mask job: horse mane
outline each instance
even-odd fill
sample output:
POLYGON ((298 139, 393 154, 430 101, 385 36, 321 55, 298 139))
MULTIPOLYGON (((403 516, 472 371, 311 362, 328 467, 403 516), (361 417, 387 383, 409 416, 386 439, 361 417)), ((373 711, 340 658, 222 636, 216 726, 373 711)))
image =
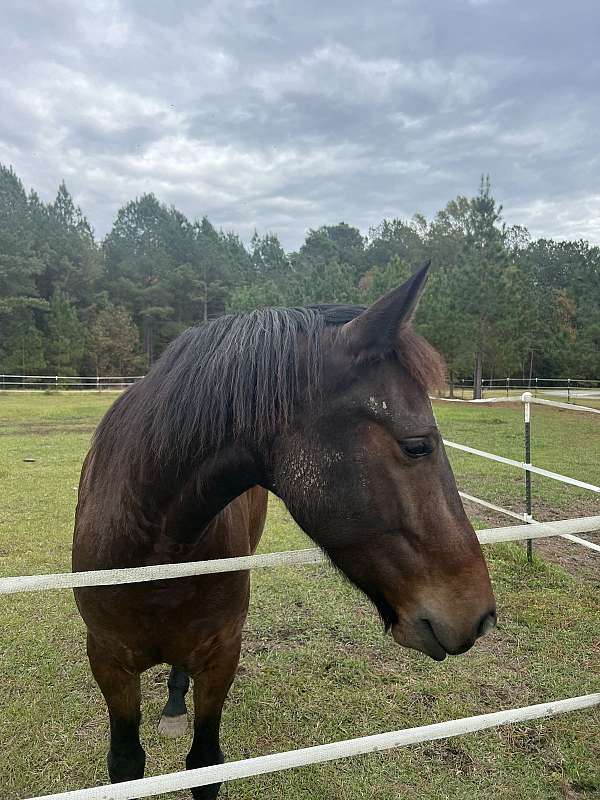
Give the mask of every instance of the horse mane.
MULTIPOLYGON (((186 330, 170 344, 145 376, 119 397, 104 417, 94 435, 93 448, 96 458, 107 465, 112 454, 121 460, 150 455, 155 463, 188 463, 202 455, 216 452, 226 437, 258 443, 289 424, 301 396, 310 403, 319 396, 324 351, 335 338, 335 329, 359 315, 365 307, 353 305, 317 305, 304 308, 265 308, 247 313, 225 315, 186 330), (332 335, 324 335, 330 328, 332 335)), ((401 332, 394 354, 413 378, 425 389, 440 386, 444 372, 441 357, 427 342, 408 327, 401 332)))

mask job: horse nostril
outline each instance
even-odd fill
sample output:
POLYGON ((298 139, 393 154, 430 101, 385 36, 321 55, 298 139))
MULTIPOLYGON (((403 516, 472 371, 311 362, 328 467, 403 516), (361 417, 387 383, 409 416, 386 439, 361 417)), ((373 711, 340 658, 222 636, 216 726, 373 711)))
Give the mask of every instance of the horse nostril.
POLYGON ((486 635, 489 631, 495 627, 497 621, 497 617, 496 610, 492 608, 492 610, 483 615, 480 621, 476 638, 480 638, 486 635))

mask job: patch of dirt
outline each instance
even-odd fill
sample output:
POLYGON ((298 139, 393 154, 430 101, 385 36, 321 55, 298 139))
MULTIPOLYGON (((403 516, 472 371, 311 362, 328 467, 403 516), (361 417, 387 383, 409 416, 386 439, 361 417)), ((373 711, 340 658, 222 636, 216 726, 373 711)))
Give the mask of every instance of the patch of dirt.
POLYGON ((243 649, 244 655, 257 655, 266 652, 271 652, 275 650, 290 649, 296 646, 300 646, 304 644, 306 640, 300 631, 289 628, 283 627, 270 630, 257 631, 248 629, 244 630, 243 649))
POLYGON ((591 783, 581 783, 577 782, 572 784, 566 783, 562 783, 561 788, 561 792, 565 800, 583 800, 583 798, 588 798, 600 796, 600 783, 593 784, 591 783))
POLYGON ((529 724, 523 724, 521 725, 514 725, 499 729, 499 735, 507 742, 511 749, 527 754, 541 755, 547 750, 549 743, 549 738, 541 725, 529 724))
POLYGON ((478 765, 470 754, 459 746, 452 743, 441 742, 423 747, 422 752, 424 757, 438 763, 443 764, 445 768, 457 775, 467 775, 472 774, 478 769, 478 765))
POLYGON ((528 686, 524 683, 517 681, 513 683, 508 683, 497 685, 484 682, 478 682, 477 689, 482 705, 486 708, 494 709, 515 707, 516 706, 525 705, 529 698, 530 692, 528 686))
MULTIPOLYGON (((574 542, 559 537, 555 537, 534 542, 534 551, 542 555, 545 559, 561 566, 566 572, 593 581, 600 581, 600 553, 596 552, 574 542)), ((600 532, 583 534, 579 537, 600 546, 600 532)))

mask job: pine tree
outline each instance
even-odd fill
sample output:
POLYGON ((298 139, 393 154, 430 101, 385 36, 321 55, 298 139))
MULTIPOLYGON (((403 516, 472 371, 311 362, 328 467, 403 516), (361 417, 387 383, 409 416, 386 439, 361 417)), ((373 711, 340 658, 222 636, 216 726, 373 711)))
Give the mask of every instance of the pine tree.
POLYGON ((109 375, 122 376, 131 374, 145 368, 146 364, 139 347, 139 334, 136 326, 131 316, 124 308, 109 306, 98 313, 90 328, 87 340, 87 348, 93 362, 96 375, 105 376, 109 375))
POLYGON ((50 301, 47 322, 47 334, 45 342, 46 358, 49 367, 55 374, 68 376, 77 374, 84 353, 85 343, 85 332, 69 299, 60 289, 55 289, 50 301))

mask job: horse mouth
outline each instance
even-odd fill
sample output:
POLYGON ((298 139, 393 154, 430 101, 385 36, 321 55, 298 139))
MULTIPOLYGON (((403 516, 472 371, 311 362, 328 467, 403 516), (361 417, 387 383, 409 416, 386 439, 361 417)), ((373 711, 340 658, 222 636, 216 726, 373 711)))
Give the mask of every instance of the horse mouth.
POLYGON ((395 623, 391 628, 392 635, 396 643, 407 648, 416 650, 423 653, 438 662, 443 661, 449 653, 438 640, 431 625, 427 619, 419 619, 418 626, 411 626, 410 632, 406 632, 399 622, 395 623))
POLYGON ((448 650, 439 640, 430 621, 424 617, 409 621, 403 620, 401 615, 394 607, 381 597, 377 597, 372 599, 384 624, 386 632, 390 631, 395 642, 401 646, 421 652, 438 662, 443 661, 447 656, 462 653, 469 649, 472 643, 455 650, 448 650))

